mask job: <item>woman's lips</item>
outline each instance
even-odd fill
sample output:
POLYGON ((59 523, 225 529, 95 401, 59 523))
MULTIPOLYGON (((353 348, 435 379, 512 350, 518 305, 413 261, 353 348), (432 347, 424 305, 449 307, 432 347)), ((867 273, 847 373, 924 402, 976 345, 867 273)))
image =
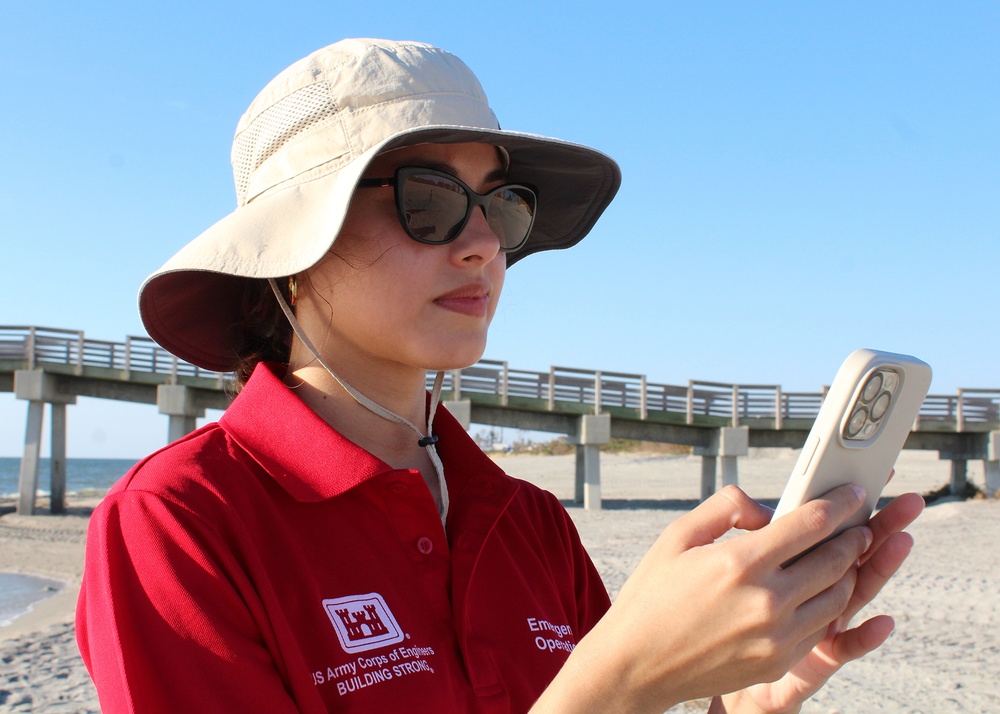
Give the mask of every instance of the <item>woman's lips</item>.
POLYGON ((434 303, 448 310, 469 316, 478 317, 486 316, 489 300, 488 292, 482 286, 467 286, 447 293, 435 299, 434 303))

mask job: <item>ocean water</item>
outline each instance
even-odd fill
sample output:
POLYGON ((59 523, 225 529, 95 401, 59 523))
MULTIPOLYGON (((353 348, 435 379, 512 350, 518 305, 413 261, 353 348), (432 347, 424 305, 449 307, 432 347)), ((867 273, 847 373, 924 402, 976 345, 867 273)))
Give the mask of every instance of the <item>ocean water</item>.
MULTIPOLYGON (((35 576, 0 571, 0 628, 10 624, 17 618, 31 611, 34 604, 55 594, 65 585, 60 582, 35 576)), ((66 466, 67 492, 103 494, 135 464, 134 459, 93 459, 69 458, 66 466)), ((18 489, 20 458, 0 457, 0 496, 16 496, 18 489)), ((39 480, 39 493, 48 493, 50 488, 50 459, 40 459, 39 480)))
MULTIPOLYGON (((69 458, 66 465, 67 492, 105 492, 135 464, 135 459, 113 459, 69 458)), ((20 458, 0 457, 0 497, 17 495, 20 465, 20 458)), ((50 489, 50 460, 44 457, 40 462, 38 489, 40 493, 48 493, 50 489)))
POLYGON ((0 572, 0 626, 6 626, 10 624, 17 618, 29 612, 36 603, 59 592, 65 586, 61 582, 35 576, 0 572))
MULTIPOLYGON (((30 575, 0 572, 0 627, 8 625, 16 619, 30 611, 34 604, 57 593, 65 585, 57 581, 30 575)), ((134 459, 93 459, 69 458, 67 462, 67 492, 100 494, 106 491, 135 464, 134 459)), ((18 488, 20 458, 0 457, 0 496, 16 496, 18 488)), ((50 459, 40 459, 38 492, 48 494, 50 487, 50 459)))

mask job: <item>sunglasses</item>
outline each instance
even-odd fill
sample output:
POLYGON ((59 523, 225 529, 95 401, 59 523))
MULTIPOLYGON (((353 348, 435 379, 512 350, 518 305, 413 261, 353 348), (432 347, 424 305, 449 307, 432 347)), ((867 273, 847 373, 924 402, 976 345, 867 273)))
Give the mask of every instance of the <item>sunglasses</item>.
POLYGON ((512 252, 521 248, 526 242, 534 221, 537 199, 535 191, 528 186, 513 184, 501 186, 485 194, 478 193, 456 177, 433 169, 414 167, 402 167, 397 170, 392 178, 364 178, 357 183, 359 187, 393 187, 399 221, 409 237, 419 242, 429 244, 445 244, 455 240, 462 231, 476 207, 482 207, 489 227, 499 239, 501 251, 512 252))

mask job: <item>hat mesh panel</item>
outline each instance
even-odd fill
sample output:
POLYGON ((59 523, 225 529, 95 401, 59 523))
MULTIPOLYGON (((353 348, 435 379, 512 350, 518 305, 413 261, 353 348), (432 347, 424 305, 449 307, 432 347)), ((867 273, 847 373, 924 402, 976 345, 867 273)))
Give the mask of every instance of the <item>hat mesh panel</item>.
POLYGON ((309 127, 334 115, 337 107, 331 98, 327 84, 320 82, 300 89, 272 105, 253 119, 234 141, 232 160, 238 205, 245 205, 248 187, 253 174, 265 161, 295 136, 309 127))

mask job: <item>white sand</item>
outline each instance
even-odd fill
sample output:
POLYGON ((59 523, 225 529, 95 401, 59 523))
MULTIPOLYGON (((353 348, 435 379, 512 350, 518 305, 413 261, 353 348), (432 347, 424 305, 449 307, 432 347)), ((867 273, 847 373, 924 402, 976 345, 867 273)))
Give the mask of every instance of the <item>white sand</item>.
MULTIPOLYGON (((1000 500, 958 502, 946 500, 930 507, 910 530, 918 543, 912 555, 870 610, 894 615, 898 630, 879 652, 849 666, 803 709, 806 713, 912 712, 940 714, 950 712, 1000 712, 1000 500)), ((36 574, 66 582, 66 588, 8 626, 0 628, 0 712, 99 712, 95 694, 76 649, 72 626, 74 606, 82 571, 84 534, 91 502, 73 500, 70 516, 21 518, 9 513, 0 517, 0 571, 36 574)), ((613 595, 666 524, 696 504, 700 486, 700 458, 639 455, 602 456, 604 511, 585 511, 569 503, 573 494, 574 457, 499 456, 498 460, 508 472, 549 489, 566 502, 584 540, 613 595)), ((740 484, 752 497, 773 504, 794 461, 795 451, 763 449, 740 461, 740 484)), ((887 494, 931 491, 949 482, 948 462, 939 461, 936 453, 904 452, 887 494)), ((983 485, 981 463, 970 463, 970 480, 983 485)), ((698 711, 692 706, 680 706, 675 711, 698 711)))
POLYGON ((0 520, 0 571, 45 576, 65 583, 64 588, 53 596, 36 603, 31 612, 0 628, 0 712, 39 712, 68 713, 99 712, 95 691, 77 650, 73 627, 74 610, 83 570, 84 543, 88 516, 94 503, 75 500, 67 515, 23 517, 7 512, 0 520))

